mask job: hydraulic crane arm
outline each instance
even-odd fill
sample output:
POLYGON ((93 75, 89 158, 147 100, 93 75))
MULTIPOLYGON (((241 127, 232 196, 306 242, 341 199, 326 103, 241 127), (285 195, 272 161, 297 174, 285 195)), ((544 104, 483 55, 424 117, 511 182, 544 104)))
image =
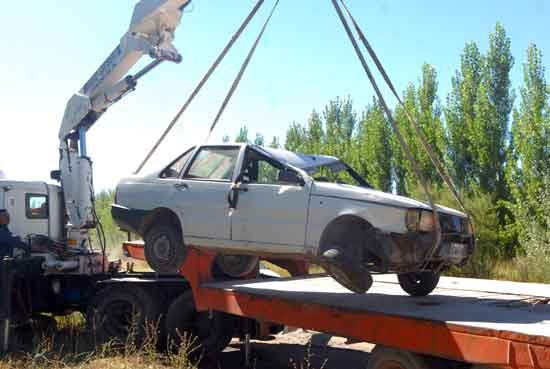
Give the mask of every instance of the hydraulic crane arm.
POLYGON ((68 220, 68 238, 77 241, 81 248, 87 248, 88 229, 95 227, 95 219, 93 206, 92 163, 86 152, 86 132, 112 104, 134 89, 139 78, 164 61, 181 62, 181 56, 172 44, 175 30, 179 24, 183 10, 192 0, 140 0, 135 7, 130 26, 115 49, 79 91, 68 101, 59 133, 60 145, 60 170, 51 176, 61 181, 68 220), (134 76, 124 76, 144 55, 148 55, 155 60, 134 76))

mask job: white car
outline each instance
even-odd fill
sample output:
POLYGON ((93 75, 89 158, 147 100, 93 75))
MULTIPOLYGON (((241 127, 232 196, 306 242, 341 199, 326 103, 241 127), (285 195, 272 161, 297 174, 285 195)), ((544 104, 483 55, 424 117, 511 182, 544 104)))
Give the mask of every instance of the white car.
POLYGON ((143 177, 124 178, 117 186, 112 215, 122 229, 141 235, 145 241, 145 255, 150 266, 158 272, 172 272, 178 270, 185 260, 187 245, 213 250, 227 256, 219 259, 218 265, 225 274, 235 277, 249 273, 260 257, 300 258, 321 264, 334 279, 355 292, 366 292, 372 283, 371 273, 397 272, 402 288, 412 295, 427 295, 437 286, 440 272, 450 266, 463 264, 474 251, 474 236, 466 214, 438 205, 441 237, 436 237, 433 213, 429 205, 416 200, 375 190, 356 172, 338 158, 320 155, 309 155, 245 144, 199 145, 184 153, 165 168, 143 177))

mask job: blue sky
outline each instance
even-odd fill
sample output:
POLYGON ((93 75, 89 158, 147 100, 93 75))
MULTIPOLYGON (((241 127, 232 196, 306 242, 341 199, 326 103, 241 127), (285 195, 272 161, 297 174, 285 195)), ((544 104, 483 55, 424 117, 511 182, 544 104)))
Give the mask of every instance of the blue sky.
MULTIPOLYGON (((91 1, 53 0, 12 2, 4 5, 0 17, 0 42, 4 55, 0 72, 0 119, 3 131, 0 149, 0 167, 11 179, 46 180, 58 164, 57 134, 66 102, 84 83, 116 45, 128 26, 135 0, 97 0, 91 1)), ((250 66, 211 140, 218 140, 227 132, 233 137, 240 126, 246 124, 252 135, 260 131, 269 139, 274 135, 282 137, 291 121, 304 122, 313 108, 321 110, 327 101, 337 96, 350 96, 359 110, 372 100, 372 91, 336 16, 329 0, 282 0, 250 66)), ((516 61, 512 76, 516 91, 521 82, 521 68, 528 43, 535 42, 544 53, 544 64, 550 68, 550 3, 543 0, 423 1, 347 0, 399 91, 403 90, 408 82, 418 80, 422 62, 434 64, 439 76, 440 96, 445 99, 465 41, 476 41, 483 52, 487 49, 488 35, 499 20, 512 39, 512 48, 516 61)), ((119 178, 132 172, 253 5, 256 0, 194 0, 176 34, 176 45, 185 58, 180 65, 163 65, 142 80, 137 90, 113 107, 89 132, 88 152, 94 161, 96 189, 113 188, 119 178)), ((266 0, 266 4, 210 82, 193 104, 146 170, 162 165, 194 143, 203 142, 216 111, 270 8, 273 0, 266 0)))

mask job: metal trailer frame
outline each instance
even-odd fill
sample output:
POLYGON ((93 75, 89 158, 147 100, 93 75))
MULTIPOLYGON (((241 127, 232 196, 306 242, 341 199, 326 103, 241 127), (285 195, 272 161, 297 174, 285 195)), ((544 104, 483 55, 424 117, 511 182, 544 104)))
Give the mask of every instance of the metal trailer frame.
MULTIPOLYGON (((445 293, 455 301, 465 300, 464 306, 476 306, 476 301, 471 301, 456 288, 446 286, 437 290, 435 295, 419 298, 404 296, 396 284, 392 295, 391 282, 377 281, 369 294, 359 295, 346 292, 327 276, 305 276, 277 279, 245 279, 220 281, 215 278, 215 252, 189 247, 186 260, 177 279, 153 278, 140 279, 141 273, 108 277, 96 282, 100 285, 110 285, 120 283, 141 284, 157 289, 160 284, 181 282, 187 291, 191 288, 197 311, 216 311, 267 324, 271 322, 318 331, 378 345, 369 361, 369 369, 431 369, 438 367, 460 367, 465 364, 469 366, 514 369, 550 369, 550 306, 541 304, 542 311, 529 307, 528 296, 547 296, 543 303, 550 301, 550 289, 546 286, 522 284, 523 292, 498 290, 475 294, 480 303, 485 299, 525 303, 522 309, 509 308, 504 315, 499 315, 503 308, 490 305, 483 311, 494 316, 487 320, 479 319, 478 324, 466 324, 468 312, 458 312, 458 319, 443 319, 437 317, 446 307, 428 303, 442 298, 445 293), (395 302, 404 302, 405 309, 392 309, 391 303, 387 310, 377 308, 385 298, 395 302), (416 309, 416 315, 411 315, 406 304, 419 299, 427 304, 416 309), (313 287, 301 292, 293 287, 304 285, 313 287), (405 358, 401 363, 395 361, 398 357, 405 358)), ((15 273, 26 273, 30 270, 25 263, 19 266, 16 260, 2 260, 0 264, 0 280, 2 291, 0 298, 0 317, 3 327, 9 327, 10 286, 15 273)), ((250 332, 244 331, 244 344, 245 360, 251 360, 250 332)), ((140 245, 134 247, 131 256, 139 256, 140 245)), ((505 288, 515 289, 515 284, 504 284, 505 288)), ((2 343, 7 345, 9 336, 5 334, 2 343)), ((300 274, 304 274, 304 268, 294 268, 300 274)), ((493 282, 480 280, 479 284, 493 282)))
MULTIPOLYGON (((181 269, 181 273, 189 282, 193 292, 197 310, 213 310, 264 321, 269 321, 291 326, 315 330, 387 347, 413 355, 419 354, 442 359, 450 365, 451 361, 497 368, 531 369, 543 369, 550 368, 550 326, 547 334, 539 335, 499 329, 452 323, 427 317, 421 318, 366 309, 342 307, 330 302, 314 301, 285 292, 259 288, 255 289, 250 287, 263 281, 248 281, 214 282, 211 272, 216 254, 212 252, 190 248, 184 265, 181 269)), ((545 320, 550 321, 550 309, 548 314, 541 317, 542 325, 545 320)), ((287 282, 295 283, 301 278, 290 278, 287 282)), ((342 301, 353 294, 337 297, 342 301)), ((323 278, 318 276, 310 277, 308 279, 323 278)), ((413 299, 404 295, 402 299, 413 299)), ((377 362, 385 363, 383 358, 377 362)))

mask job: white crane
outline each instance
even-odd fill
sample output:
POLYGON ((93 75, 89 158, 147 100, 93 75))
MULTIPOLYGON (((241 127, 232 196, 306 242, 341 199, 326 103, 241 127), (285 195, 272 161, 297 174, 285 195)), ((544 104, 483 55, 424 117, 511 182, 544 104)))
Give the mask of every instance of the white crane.
POLYGON ((121 39, 120 43, 98 69, 77 93, 72 96, 66 107, 59 133, 60 147, 60 166, 58 171, 52 172, 52 178, 61 181, 66 213, 68 217, 67 230, 67 238, 84 250, 88 248, 88 231, 96 226, 93 205, 92 160, 87 156, 86 141, 86 133, 109 107, 135 88, 138 79, 165 60, 178 63, 183 59, 173 45, 174 33, 180 22, 183 10, 192 0, 141 0, 135 7, 129 29, 121 39), (134 75, 124 76, 146 54, 155 60, 134 75))

